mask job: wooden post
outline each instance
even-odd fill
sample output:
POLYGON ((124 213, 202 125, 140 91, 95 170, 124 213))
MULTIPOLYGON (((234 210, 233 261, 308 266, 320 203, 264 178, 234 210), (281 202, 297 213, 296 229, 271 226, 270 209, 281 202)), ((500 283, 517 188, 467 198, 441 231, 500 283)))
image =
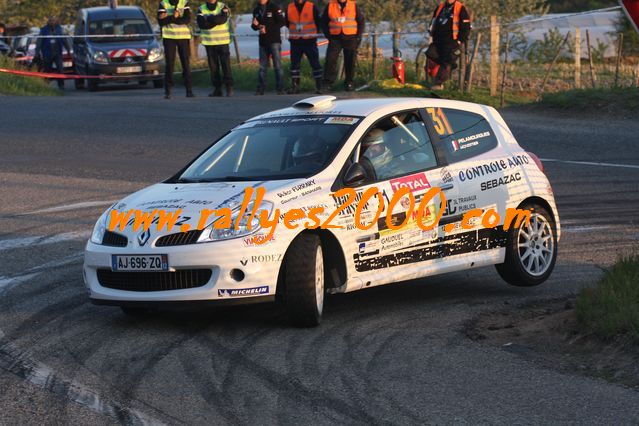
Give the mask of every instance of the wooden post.
POLYGON ((574 56, 575 64, 575 89, 581 89, 581 36, 580 29, 578 26, 575 30, 575 58, 574 56))
POLYGON ((372 35, 372 72, 373 80, 376 80, 377 76, 377 35, 375 31, 372 35))
POLYGON ((490 96, 497 96, 499 68, 499 31, 500 31, 496 16, 491 16, 491 26, 490 59, 490 96))
POLYGON ((459 67, 458 84, 458 90, 462 92, 465 90, 465 78, 466 74, 467 56, 467 43, 463 43, 460 47, 459 67))
POLYGON ((541 91, 539 92, 543 93, 547 82, 551 72, 560 55, 561 55, 561 51, 563 47, 567 42, 570 36, 570 32, 568 32, 565 37, 561 44, 560 44, 556 53, 552 61, 547 70, 546 74, 542 83, 541 91))
POLYGON ((228 20, 233 39, 233 43, 237 62, 238 66, 240 66, 241 60, 239 46, 236 34, 236 27, 235 20, 236 19, 232 18, 228 20))
POLYGON ((472 83, 474 72, 474 63, 477 57, 478 51, 481 41, 482 34, 480 31, 477 35, 472 55, 470 59, 468 67, 467 66, 466 89, 465 87, 466 92, 470 93, 472 89, 472 83))
POLYGON ((619 73, 621 61, 623 45, 624 34, 620 33, 619 35, 618 42, 617 57, 615 69, 615 76, 614 87, 619 87, 619 73))
POLYGON ((506 38, 505 55, 503 69, 502 74, 500 94, 500 107, 504 108, 504 96, 506 79, 507 75, 508 59, 509 48, 510 38, 508 34, 506 34, 506 38))
POLYGON ((595 89, 596 87, 596 78, 594 66, 590 40, 589 30, 586 30, 586 37, 589 63, 590 73, 592 88, 595 89))

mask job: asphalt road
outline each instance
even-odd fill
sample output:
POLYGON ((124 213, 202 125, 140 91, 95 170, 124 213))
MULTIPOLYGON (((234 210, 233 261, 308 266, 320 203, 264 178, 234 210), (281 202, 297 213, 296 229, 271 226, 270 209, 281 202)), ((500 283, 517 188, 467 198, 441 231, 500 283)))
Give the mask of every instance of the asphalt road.
POLYGON ((523 110, 505 110, 504 116, 522 145, 544 159, 558 202, 564 232, 556 270, 547 284, 531 289, 508 287, 491 267, 327 298, 323 324, 317 329, 290 329, 280 312, 270 305, 190 312, 171 312, 140 319, 126 318, 118 309, 90 305, 81 280, 82 246, 98 216, 109 202, 172 174, 219 135, 246 117, 290 104, 299 97, 270 95, 260 98, 242 94, 232 99, 184 98, 162 101, 160 91, 135 89, 70 94, 59 98, 0 97, 0 412, 0 424, 118 424, 166 423, 171 424, 308 424, 523 423, 637 424, 639 420, 639 392, 598 379, 566 374, 526 361, 513 353, 471 341, 463 334, 464 326, 481 312, 575 294, 584 286, 592 284, 617 256, 637 248, 639 196, 639 122, 608 117, 563 116, 523 110))

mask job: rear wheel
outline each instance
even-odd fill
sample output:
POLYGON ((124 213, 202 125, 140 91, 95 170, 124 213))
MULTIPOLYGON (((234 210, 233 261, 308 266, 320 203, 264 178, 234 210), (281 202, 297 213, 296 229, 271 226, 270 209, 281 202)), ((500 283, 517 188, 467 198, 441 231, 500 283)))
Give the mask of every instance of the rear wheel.
POLYGON ((87 79, 88 90, 91 92, 94 92, 98 90, 98 83, 97 79, 87 79))
POLYGON ((289 249, 285 263, 285 291, 286 309, 291 323, 298 326, 311 327, 319 325, 322 315, 325 291, 324 278, 324 267, 322 247, 318 235, 304 234, 296 238, 289 249))
POLYGON ((535 286, 545 282, 552 272, 556 261, 557 253, 556 225, 550 213, 543 207, 533 203, 522 208, 531 211, 530 222, 522 221, 520 226, 511 228, 508 232, 508 238, 506 250, 505 262, 496 266, 497 271, 502 278, 511 285, 525 287, 535 286))
POLYGON ((79 90, 84 89, 85 81, 84 79, 74 79, 74 86, 76 90, 79 90))
POLYGON ((153 80, 153 87, 157 89, 162 88, 163 88, 163 80, 157 79, 159 80, 153 80))

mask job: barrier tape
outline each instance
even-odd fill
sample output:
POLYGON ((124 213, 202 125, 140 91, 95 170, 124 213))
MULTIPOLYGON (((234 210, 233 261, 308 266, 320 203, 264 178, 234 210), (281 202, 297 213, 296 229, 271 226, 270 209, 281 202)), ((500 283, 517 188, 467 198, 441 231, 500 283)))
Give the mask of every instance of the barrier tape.
MULTIPOLYGON (((89 75, 67 74, 49 73, 30 71, 16 70, 4 68, 0 68, 0 72, 5 73, 30 77, 36 77, 52 79, 128 79, 134 79, 146 77, 156 77, 164 75, 164 73, 158 74, 142 74, 114 76, 112 75, 89 75)), ((231 65, 239 65, 258 62, 260 59, 252 59, 238 63, 231 65)), ((199 69, 191 70, 191 73, 207 71, 209 68, 199 69)), ((291 51, 287 50, 280 53, 282 57, 290 55, 291 51)), ((329 42, 325 40, 317 43, 319 47, 329 42)), ((173 74, 181 74, 181 72, 179 71, 173 74)), ((19 58, 25 60, 27 59, 19 58)))

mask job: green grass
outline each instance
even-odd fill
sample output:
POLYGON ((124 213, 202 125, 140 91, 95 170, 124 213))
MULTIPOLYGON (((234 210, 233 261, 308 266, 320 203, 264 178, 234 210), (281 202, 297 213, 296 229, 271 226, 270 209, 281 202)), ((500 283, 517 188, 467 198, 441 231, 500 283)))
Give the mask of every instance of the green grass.
MULTIPOLYGON (((42 78, 34 77, 27 77, 14 75, 2 72, 0 72, 0 94, 5 95, 32 96, 53 96, 63 94, 59 90, 51 88, 48 82, 42 78)), ((17 69, 22 69, 11 59, 4 57, 0 57, 0 68, 17 69)))
POLYGON ((576 304, 576 309, 578 321, 588 331, 604 339, 610 339, 617 336, 628 336, 634 343, 639 343, 639 254, 620 259, 602 278, 596 287, 583 290, 578 297, 576 304))
POLYGON ((624 88, 588 89, 574 90, 544 94, 539 104, 544 106, 566 110, 583 110, 627 113, 639 111, 639 88, 636 87, 632 88, 626 87, 624 88))

